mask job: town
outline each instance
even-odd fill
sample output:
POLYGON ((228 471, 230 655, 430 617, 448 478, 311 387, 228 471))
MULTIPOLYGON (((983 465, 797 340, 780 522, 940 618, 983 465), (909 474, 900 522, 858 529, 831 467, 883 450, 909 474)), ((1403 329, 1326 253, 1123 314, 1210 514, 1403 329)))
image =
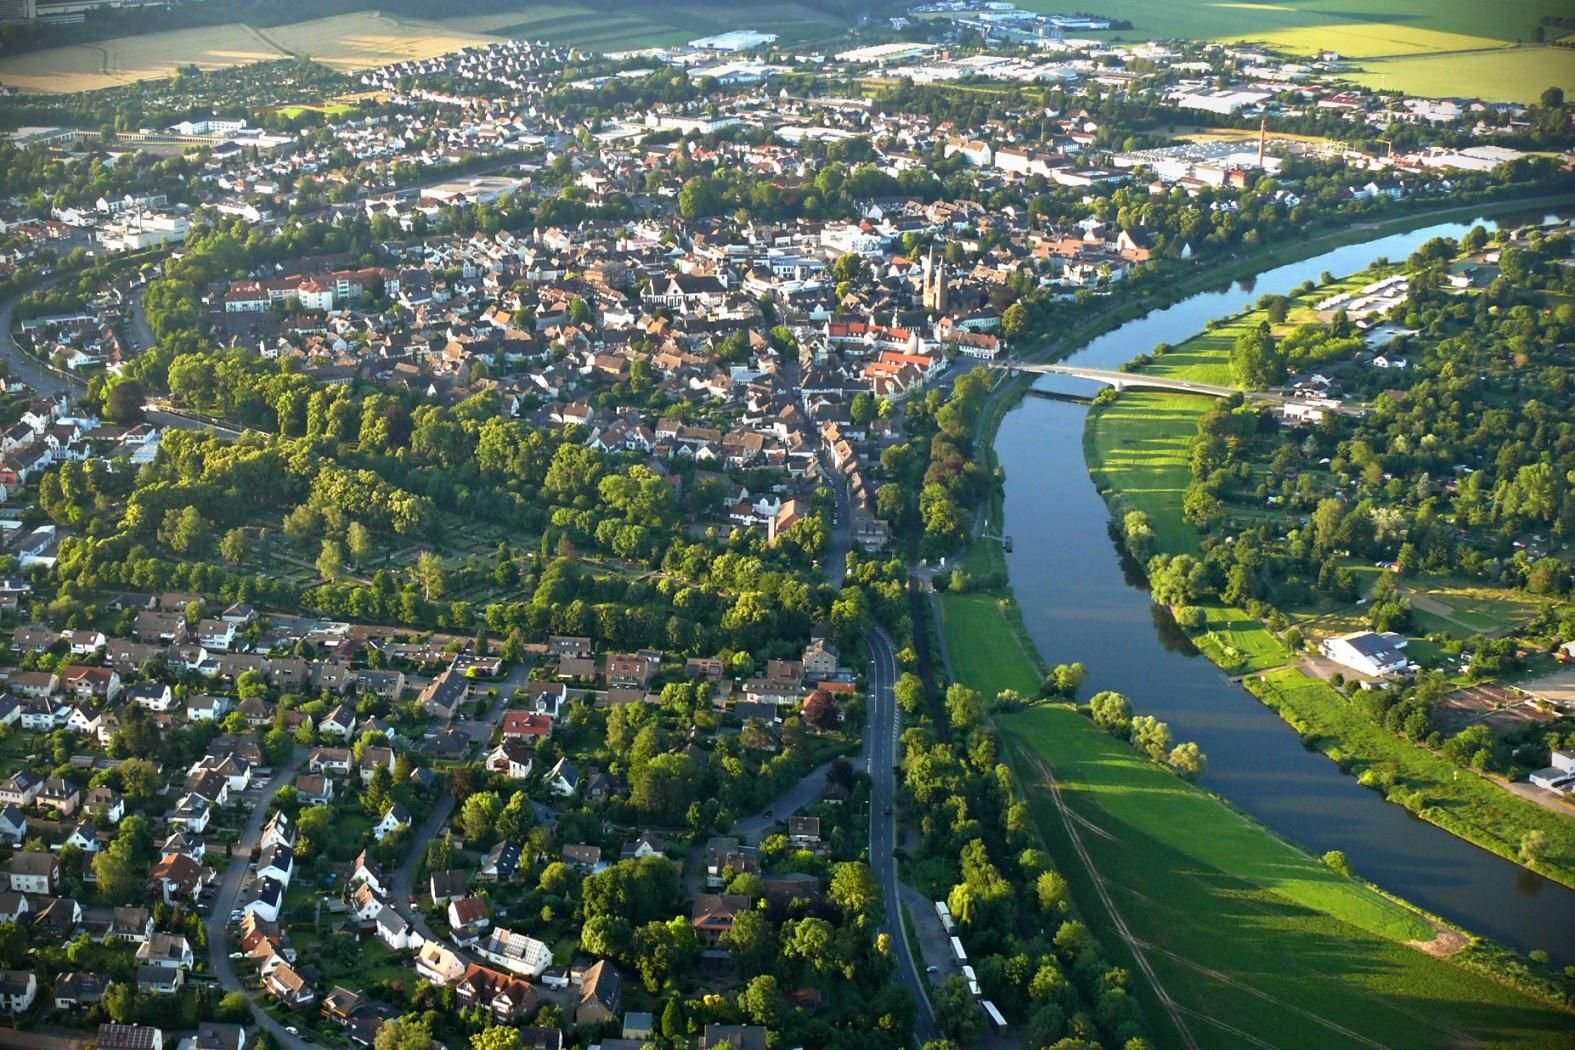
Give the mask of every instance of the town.
MULTIPOLYGON (((1497 845, 1439 819, 1397 761, 1336 760, 1408 810, 1560 882, 1575 769, 1566 443, 1552 435, 1568 391, 1570 114, 1559 87, 1515 103, 1363 87, 1335 49, 1308 56, 1249 41, 1148 40, 1118 16, 957 0, 883 10, 821 47, 740 19, 682 43, 599 52, 528 34, 351 69, 301 58, 199 68, 88 92, 0 96, 0 795, 0 1004, 47 1050, 555 1049, 1198 1045, 1161 951, 1127 930, 1089 855, 1119 846, 1012 725, 1058 704, 1072 707, 1110 769, 1133 761, 1195 800, 1210 757, 1105 685, 1076 709, 1083 665, 1029 656, 1005 561, 1015 550, 994 428, 1047 362, 1118 325, 1313 252, 1432 224, 1512 211, 1500 230, 1449 235, 1200 317, 1208 347, 1129 345, 1120 361, 1082 370, 1104 393, 1036 392, 1089 412, 1090 466, 1115 519, 1099 527, 1151 592, 1155 618, 1265 703, 1301 668, 1371 728, 1520 806, 1497 845), (1101 430, 1144 397, 1184 396, 1176 479, 1128 493, 1101 430), (1493 592, 1452 606, 1415 582, 1424 568, 1493 592), (1525 419, 1476 388, 1509 356, 1525 419), (1395 433, 1443 402, 1466 424, 1395 433)), ((1484 951, 1472 975, 1565 1017, 1567 943, 1532 977, 1484 951)), ((0 13, 41 33, 92 24, 90 11, 30 0, 0 13)), ((1307 884, 1351 881, 1346 860, 1312 853, 1307 884)), ((1410 913, 1349 912, 1423 944, 1410 913)), ((1335 732, 1286 716, 1309 749, 1335 732)), ((1120 455, 1172 439, 1143 431, 1120 455)))

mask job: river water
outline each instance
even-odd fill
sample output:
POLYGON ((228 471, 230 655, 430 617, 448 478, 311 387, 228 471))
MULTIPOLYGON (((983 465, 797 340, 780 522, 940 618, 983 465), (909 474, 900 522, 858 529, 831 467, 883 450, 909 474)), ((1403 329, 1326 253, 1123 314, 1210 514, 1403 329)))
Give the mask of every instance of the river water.
MULTIPOLYGON (((1202 784, 1312 853, 1343 849, 1360 876, 1453 922, 1520 951, 1543 948, 1557 960, 1575 959, 1575 893, 1414 817, 1344 774, 1328 758, 1304 748, 1294 730, 1202 656, 1151 601, 1142 582, 1123 561, 1108 529, 1109 512, 1087 473, 1082 442, 1087 408, 1080 404, 1026 397, 1004 419, 995 445, 1006 475, 1005 520, 1015 551, 1008 558, 1010 580, 1030 635, 1048 663, 1083 661, 1090 671, 1083 693, 1109 689, 1129 695, 1135 711, 1169 722, 1177 740, 1196 740, 1209 758, 1202 784)), ((1399 261, 1432 236, 1461 237, 1473 224, 1449 223, 1346 246, 1186 300, 1126 324, 1094 340, 1067 362, 1111 370, 1161 341, 1177 344, 1202 330, 1208 320, 1244 309, 1265 293, 1284 294, 1327 271, 1339 276, 1358 271, 1382 256, 1399 261)), ((1068 377, 1045 376, 1039 389, 1088 395, 1092 384, 1068 377)), ((1521 215, 1512 225, 1538 219, 1521 215)))

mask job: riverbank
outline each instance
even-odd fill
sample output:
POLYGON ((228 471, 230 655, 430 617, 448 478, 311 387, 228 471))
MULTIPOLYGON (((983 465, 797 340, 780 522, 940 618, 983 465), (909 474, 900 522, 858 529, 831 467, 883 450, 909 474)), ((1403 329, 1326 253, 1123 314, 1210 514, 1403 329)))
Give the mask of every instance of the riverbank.
MULTIPOLYGON (((1206 620, 1187 634, 1204 654, 1228 674, 1246 676, 1242 685, 1294 727, 1305 743, 1418 816, 1482 848, 1518 864, 1522 837, 1535 830, 1545 835, 1549 849, 1534 869, 1553 880, 1575 887, 1575 822, 1507 790, 1503 785, 1371 721, 1330 685, 1299 670, 1303 658, 1258 619, 1239 609, 1217 603, 1199 603, 1206 620)), ((1188 449, 1198 421, 1214 405, 1210 398, 1151 391, 1130 391, 1089 411, 1083 440, 1089 471, 1117 521, 1133 509, 1148 514, 1155 533, 1155 553, 1200 555, 1202 535, 1181 517, 1181 495, 1192 479, 1188 449)), ((1154 362, 1155 370, 1195 378, 1227 371, 1232 332, 1255 328, 1267 313, 1254 309, 1181 344, 1154 362)), ((1332 290, 1325 286, 1290 300, 1293 321, 1332 290)), ((1346 288, 1364 277, 1344 277, 1333 285, 1346 288)), ((1293 624, 1298 610, 1284 610, 1293 624)))
MULTIPOLYGON (((1237 877, 1232 868, 1241 859, 1211 846, 1247 834, 1284 849, 1285 862, 1308 878, 1330 874, 1314 859, 1217 797, 1146 762, 1070 709, 1051 707, 1050 729, 1025 745, 1013 720, 1039 718, 1039 710, 998 720, 1021 784, 1032 788, 1033 812, 1082 911, 1113 951, 1123 942, 1098 903, 1094 880, 1105 878, 1124 917, 1147 916, 1138 930, 1166 987, 1194 1016, 1215 1017, 1236 1028, 1235 1036, 1209 1021, 1198 1026, 1208 1044, 1241 1046, 1243 1031, 1278 1046, 1347 1044, 1320 1023, 1285 1025, 1307 981, 1317 981, 1324 1005, 1354 994, 1362 1002, 1363 1024, 1383 1033, 1385 1045, 1493 1044, 1557 1046, 1570 1018, 1510 987, 1523 981, 1556 1000, 1558 993, 1499 950, 1475 942, 1443 963, 1421 954, 1432 946, 1459 944, 1455 931, 1421 944, 1404 943, 1237 877), (1148 775, 1164 777, 1164 790, 1194 795, 1202 805, 1176 826, 1174 811, 1150 813, 1142 806, 1126 807, 1131 825, 1096 810, 1106 797, 1077 786, 1108 774, 1134 778, 1133 799, 1143 799, 1148 775), (1076 789, 1073 813, 1100 829, 1083 828, 1095 862, 1090 870, 1081 869, 1066 830, 1029 761, 1032 744, 1047 741, 1083 751, 1081 755, 1056 752, 1049 758, 1064 787, 1076 789), (1172 849, 1158 838, 1181 828, 1196 843, 1197 855, 1172 849), (1264 943, 1262 924, 1272 919, 1274 936, 1264 943), (1446 1030, 1427 1028, 1436 1019, 1446 1030)), ((998 541, 973 542, 959 562, 984 593, 941 594, 943 637, 959 680, 1027 682, 1042 679, 1045 662, 1021 622, 998 541), (993 638, 988 650, 967 643, 983 633, 993 638)), ((1041 359, 1064 355, 1118 325, 1223 281, 1221 270, 1167 286, 1169 294, 1109 310, 1027 356, 1041 359)), ((979 457, 994 471, 996 430, 1032 382, 1021 375, 999 383, 974 435, 979 457)), ((1309 257, 1327 249, 1333 237, 1289 247, 1241 270, 1256 272, 1276 259, 1309 257)), ((1485 209, 1474 207, 1403 217, 1392 228, 1413 228, 1453 216, 1470 220, 1485 209)), ((981 513, 989 534, 1003 531, 1002 493, 998 490, 981 513)), ((1340 894, 1315 904, 1364 912, 1371 906, 1340 894)), ((1162 1017, 1160 998, 1140 983, 1136 989, 1151 1017, 1162 1017)), ((1507 204, 1497 211, 1569 202, 1559 199, 1507 204)), ((1353 882, 1374 898, 1396 902, 1374 888, 1353 882)), ((1342 241, 1364 241, 1375 235, 1366 231, 1342 241)), ((1018 535, 1019 558, 1032 551, 1018 535)), ((1097 674, 1083 691, 1102 688, 1097 674)), ((1075 647, 1061 655, 1079 660, 1075 647)))
MULTIPOLYGON (((1139 297, 1115 301, 1051 339, 1042 335, 1038 347, 1016 357, 1027 364, 1059 360, 1102 334, 1201 292, 1336 248, 1440 223, 1575 205, 1575 194, 1564 193, 1481 202, 1408 212, 1378 221, 1347 226, 1194 269, 1175 272, 1162 284, 1143 289, 1139 297)), ((1000 541, 984 538, 1005 532, 1002 482, 1000 477, 978 515, 971 542, 955 563, 968 577, 964 595, 943 593, 938 597, 939 629, 967 639, 989 638, 989 645, 949 646, 952 665, 960 680, 983 683, 974 687, 992 698, 1000 688, 1012 688, 1026 696, 1036 689, 1048 668, 1026 630, 1008 580, 1006 564, 1000 541)), ((987 472, 995 476, 999 466, 994 444, 1002 419, 1034 385, 1035 375, 1003 373, 979 417, 972 443, 987 472)), ((1180 522, 1179 491, 1172 516, 1180 522)), ((1181 405, 1196 400, 1172 394, 1181 405)))

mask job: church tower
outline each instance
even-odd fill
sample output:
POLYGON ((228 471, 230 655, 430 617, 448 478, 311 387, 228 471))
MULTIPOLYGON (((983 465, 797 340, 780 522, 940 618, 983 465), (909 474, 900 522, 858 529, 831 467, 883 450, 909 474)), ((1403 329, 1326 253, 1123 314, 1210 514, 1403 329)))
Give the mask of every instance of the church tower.
POLYGON ((948 291, 946 270, 944 256, 937 256, 934 244, 932 242, 924 264, 922 298, 923 306, 926 310, 936 314, 944 314, 948 307, 948 291))

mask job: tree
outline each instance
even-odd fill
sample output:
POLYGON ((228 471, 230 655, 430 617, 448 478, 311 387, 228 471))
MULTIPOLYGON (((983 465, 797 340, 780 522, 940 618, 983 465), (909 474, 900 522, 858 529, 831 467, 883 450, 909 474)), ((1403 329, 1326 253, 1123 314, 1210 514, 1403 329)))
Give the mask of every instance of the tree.
POLYGON ((430 1050, 431 1044, 430 1023, 422 1015, 409 1014, 386 1022, 378 1028, 372 1050, 430 1050))
POLYGON ((413 570, 413 578, 427 601, 435 601, 442 597, 446 590, 446 574, 441 557, 430 551, 422 551, 413 570))
POLYGON ((1069 887, 1066 879, 1054 871, 1046 871, 1039 875, 1035 883, 1035 891, 1036 899, 1041 910, 1050 916, 1057 916, 1065 912, 1069 906, 1069 887))
POLYGON ((337 541, 330 539, 323 539, 321 550, 315 564, 319 574, 329 583, 337 583, 342 576, 344 565, 343 552, 341 546, 337 541))
POLYGON ((100 895, 110 904, 123 905, 129 902, 141 888, 142 873, 123 840, 118 838, 109 848, 102 850, 95 855, 92 864, 100 895))
POLYGON ((1125 736, 1129 728, 1132 716, 1131 702, 1123 695, 1112 691, 1101 691, 1090 699, 1090 708, 1094 722, 1114 735, 1125 736))
POLYGON ((170 508, 165 513, 158 531, 158 538, 179 553, 194 553, 199 551, 207 536, 208 524, 199 511, 193 505, 182 508, 170 508))
POLYGON ((489 838, 492 834, 501 812, 502 806, 500 798, 495 792, 483 791, 472 795, 464 801, 460 815, 460 825, 469 840, 483 841, 489 838))
POLYGON ((850 415, 853 422, 861 426, 866 426, 873 422, 877 415, 877 408, 875 400, 868 392, 861 391, 854 396, 849 406, 850 415))
POLYGON ((1536 829, 1525 832, 1521 839, 1519 847, 1519 855, 1522 862, 1529 866, 1533 866, 1546 855, 1547 847, 1547 839, 1544 832, 1536 829))
POLYGON ((118 381, 110 391, 105 404, 106 414, 115 422, 123 426, 129 426, 142 422, 145 417, 144 406, 147 399, 146 391, 140 382, 130 379, 118 381))
POLYGON ((1131 742, 1136 749, 1146 754, 1154 761, 1163 761, 1171 748, 1171 734, 1168 725, 1150 716, 1141 715, 1132 719, 1130 734, 1131 742))
POLYGON ((871 915, 879 906, 882 898, 881 889, 870 867, 866 864, 857 861, 838 864, 834 869, 830 889, 830 897, 848 919, 871 915))
POLYGON ((1168 757, 1169 764, 1178 772, 1187 778, 1196 778, 1202 774, 1206 765, 1206 757, 1195 742, 1188 741, 1177 745, 1171 751, 1168 757))
POLYGON ((818 916, 784 922, 782 933, 782 952, 785 957, 803 960, 819 973, 829 972, 837 966, 838 961, 835 949, 835 932, 830 923, 818 916))
POLYGON ((346 539, 347 550, 358 570, 363 560, 371 553, 371 538, 369 530, 360 521, 352 521, 347 528, 346 539))
POLYGON ((248 531, 242 527, 236 527, 227 531, 222 538, 219 547, 221 557, 230 565, 240 565, 250 555, 251 545, 248 531))
POLYGON ((779 989, 776 977, 769 974, 763 974, 752 979, 738 998, 738 1007, 752 1023, 769 1027, 775 1027, 783 1008, 783 997, 779 989))
POLYGON ((946 706, 949 721, 954 731, 963 732, 983 721, 986 712, 984 699, 978 692, 960 683, 954 683, 947 689, 946 706))
POLYGON ((1022 335, 1027 329, 1028 323, 1028 312, 1021 302, 1016 302, 1007 307, 1001 317, 1001 328, 1004 335, 1010 339, 1015 339, 1022 335))
POLYGON ((919 677, 911 672, 904 672, 898 679, 894 687, 895 698, 904 712, 908 714, 915 714, 922 705, 924 698, 923 682, 919 677))
POLYGON ((219 1018, 223 1021, 230 1023, 240 1023, 248 1021, 252 1018, 251 1001, 244 991, 234 991, 226 994, 219 1002, 217 1008, 219 1018))
POLYGON ((519 1029, 510 1025, 494 1024, 470 1036, 471 1050, 518 1050, 521 1044, 521 1033, 519 1029))
POLYGON ((967 981, 960 974, 949 977, 931 993, 936 1022, 947 1037, 962 1046, 971 1045, 983 1032, 984 1018, 970 991, 967 981))
POLYGON ((803 717, 808 724, 822 731, 833 729, 839 721, 836 703, 826 691, 817 689, 806 700, 803 707, 803 717))

